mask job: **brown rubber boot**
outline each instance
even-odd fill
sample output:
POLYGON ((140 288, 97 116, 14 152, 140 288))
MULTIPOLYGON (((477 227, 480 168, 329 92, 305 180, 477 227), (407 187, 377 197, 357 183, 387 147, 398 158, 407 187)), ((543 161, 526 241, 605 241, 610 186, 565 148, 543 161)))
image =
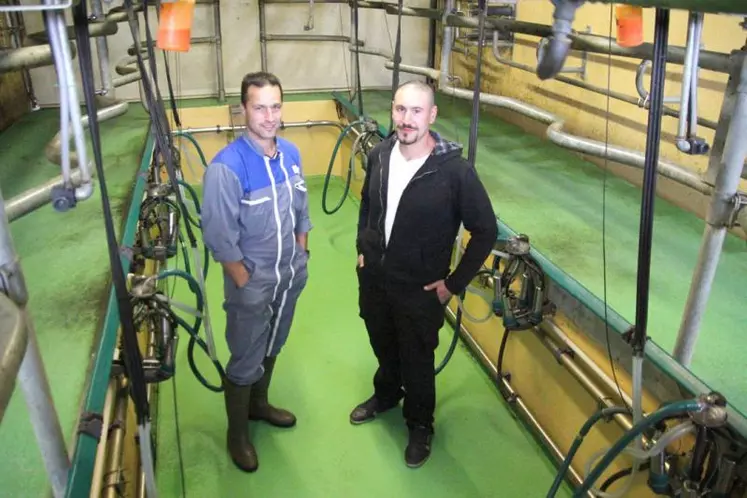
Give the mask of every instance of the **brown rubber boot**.
POLYGON ((226 410, 228 420, 227 441, 228 451, 235 465, 240 469, 246 472, 255 472, 258 467, 258 460, 256 452, 250 440, 248 422, 246 418, 246 414, 249 407, 252 391, 252 385, 244 386, 237 385, 225 378, 223 385, 226 410))
POLYGON ((289 411, 272 406, 268 401, 268 391, 276 359, 275 357, 267 357, 263 363, 264 369, 264 374, 262 378, 252 386, 252 396, 249 408, 249 420, 263 420, 275 426, 284 428, 293 427, 296 423, 296 417, 289 411))

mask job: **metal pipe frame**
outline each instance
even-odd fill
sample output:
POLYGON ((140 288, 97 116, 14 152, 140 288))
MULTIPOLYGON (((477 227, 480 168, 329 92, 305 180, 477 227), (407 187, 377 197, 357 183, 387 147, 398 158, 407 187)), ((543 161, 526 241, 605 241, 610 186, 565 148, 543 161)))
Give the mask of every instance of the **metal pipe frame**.
MULTIPOLYGON (((68 188, 69 188, 70 168, 68 126, 72 124, 75 146, 80 159, 79 163, 82 185, 74 189, 75 201, 89 200, 93 193, 92 165, 87 160, 86 140, 81 122, 82 118, 79 103, 77 84, 75 80, 75 72, 67 42, 68 31, 64 13, 60 12, 46 13, 47 31, 54 56, 59 88, 60 102, 61 136, 61 168, 68 188)), ((57 0, 44 0, 49 5, 56 4, 57 0)))
POLYGON ((23 319, 23 315, 16 304, 4 294, 0 292, 0 423, 2 423, 5 411, 14 391, 16 380, 28 343, 27 329, 23 319))
POLYGON ((112 425, 112 418, 114 413, 115 395, 117 391, 118 379, 113 377, 109 382, 102 412, 102 428, 101 437, 98 443, 91 483, 91 490, 90 497, 100 497, 104 478, 104 469, 110 448, 109 439, 109 429, 112 425))
MULTIPOLYGON (((288 41, 311 42, 344 42, 352 44, 353 40, 350 36, 340 35, 314 35, 292 34, 269 34, 264 36, 266 41, 288 41)), ((364 45, 364 43, 359 40, 358 45, 364 45)))
MULTIPOLYGON (((63 158, 63 144, 67 145, 67 133, 62 130, 47 144, 45 155, 49 161, 63 168, 63 174, 18 195, 6 203, 6 214, 10 223, 52 202, 52 192, 64 186, 79 189, 86 184, 84 172, 80 170, 77 153, 66 152, 67 157, 63 158), (65 172, 65 164, 69 169, 65 172)), ((52 45, 26 47, 13 52, 16 56, 15 61, 29 67, 38 67, 55 63, 52 47, 61 45, 56 43, 57 37, 53 35, 52 45)), ((127 102, 113 99, 110 94, 110 98, 100 97, 96 100, 102 105, 97 111, 97 118, 100 123, 122 115, 127 112, 129 106, 127 102)), ((112 89, 140 80, 141 76, 139 70, 134 66, 137 61, 136 57, 126 57, 115 68, 117 73, 126 76, 112 80, 112 89)), ((115 12, 107 17, 105 22, 125 22, 127 17, 122 17, 120 13, 115 12)), ((87 128, 89 120, 88 114, 78 120, 82 131, 87 128)), ((91 180, 91 195, 93 191, 92 186, 93 171, 91 167, 88 176, 91 180)), ((64 109, 64 95, 61 95, 61 116, 64 109)), ((73 57, 75 46, 68 41, 73 57)), ((0 57, 0 73, 2 70, 2 57, 0 57)), ((59 78, 63 71, 58 71, 59 78)))
MULTIPOLYGON (((659 159, 657 168, 660 174, 703 194, 711 196, 711 204, 698 263, 694 272, 691 288, 677 340, 673 353, 675 360, 686 366, 690 364, 698 334, 698 329, 710 291, 727 228, 737 219, 746 227, 747 213, 735 209, 745 197, 738 189, 747 153, 747 141, 737 139, 747 128, 747 55, 744 51, 732 59, 741 61, 741 73, 737 73, 737 100, 724 151, 723 162, 726 166, 720 169, 715 188, 684 168, 659 159)), ((483 94, 479 98, 485 103, 509 109, 548 124, 547 136, 552 142, 567 148, 601 157, 606 157, 617 162, 643 168, 644 159, 642 154, 629 150, 570 135, 562 132, 563 121, 547 112, 515 100, 503 97, 483 94)), ((471 92, 442 84, 440 89, 446 93, 468 100, 472 99, 471 92)), ((419 74, 429 74, 430 68, 418 68, 419 74)), ((448 71, 448 64, 441 71, 448 71)))
MULTIPOLYGON (((569 36, 571 43, 571 49, 594 53, 639 59, 651 59, 653 55, 653 45, 648 42, 633 48, 622 47, 608 37, 576 32, 572 32, 569 36)), ((552 26, 497 17, 488 17, 485 22, 486 29, 495 29, 544 38, 552 36, 553 32, 552 26)), ((479 24, 477 17, 448 14, 438 9, 417 8, 405 7, 402 15, 440 20, 444 24, 452 26, 467 27, 477 29, 479 24)), ((729 54, 701 50, 699 62, 701 68, 723 73, 729 73, 733 60, 729 54)), ((389 2, 367 1, 361 0, 359 4, 360 8, 383 9, 394 16, 397 12, 397 5, 389 2)), ((681 47, 669 46, 667 56, 668 63, 683 65, 686 59, 685 48, 681 47)))
MULTIPOLYGON (((96 37, 97 54, 99 65, 99 69, 102 87, 100 91, 100 95, 107 95, 114 98, 114 88, 109 63, 108 43, 106 37, 96 37)), ((91 21, 95 21, 101 18, 105 19, 103 8, 101 0, 91 0, 91 21)))
MULTIPOLYGON (((606 157, 612 161, 642 169, 644 165, 644 155, 639 152, 574 135, 563 131, 564 119, 549 112, 518 100, 491 94, 481 93, 479 98, 482 103, 497 107, 511 110, 520 114, 548 125, 546 134, 548 139, 555 144, 568 149, 598 157, 606 157)), ((659 159, 658 170, 661 175, 705 195, 710 195, 714 189, 695 174, 683 167, 665 160, 659 159)), ((473 101, 473 92, 444 84, 439 90, 445 94, 470 101, 473 101)), ((427 76, 432 78, 440 73, 434 69, 404 65, 400 65, 400 71, 427 76)), ((394 66, 388 62, 384 64, 389 70, 394 66)))
MULTIPOLYGON (((559 75, 558 74, 554 79, 563 83, 590 91, 597 94, 607 96, 613 99, 635 105, 638 107, 648 108, 649 103, 645 100, 647 95, 642 95, 640 99, 612 90, 608 90, 585 82, 559 75)), ((534 73, 535 69, 533 67, 501 57, 498 52, 498 49, 494 44, 493 49, 493 54, 496 61, 501 64, 527 72, 534 73)), ((713 130, 717 128, 717 123, 706 118, 698 117, 698 124, 713 130)), ((680 112, 668 107, 663 107, 663 114, 672 117, 679 118, 680 112)), ((643 61, 642 65, 650 62, 648 61, 643 61)))
POLYGON ((267 43, 266 24, 266 13, 265 6, 266 2, 263 0, 258 0, 259 14, 259 35, 260 45, 261 67, 261 71, 268 71, 267 43))
MULTIPOLYGON (((228 132, 242 130, 246 130, 246 125, 233 125, 223 126, 217 125, 210 127, 184 128, 180 130, 172 130, 172 135, 184 134, 215 133, 228 132)), ((290 122, 281 122, 280 129, 323 127, 335 127, 342 130, 344 127, 340 122, 328 120, 306 120, 308 121, 290 122)))
POLYGON ((690 365, 694 354, 701 323, 717 268, 727 230, 733 223, 735 208, 741 204, 744 196, 738 189, 747 153, 747 141, 744 136, 747 131, 747 57, 743 57, 741 69, 731 77, 737 80, 737 97, 725 144, 720 168, 717 177, 706 220, 707 224, 702 241, 697 265, 695 270, 673 354, 676 360, 686 367, 690 365))
POLYGON ((101 485, 102 489, 100 494, 101 498, 116 498, 122 495, 117 488, 120 482, 123 452, 123 443, 126 432, 128 413, 129 396, 128 391, 128 380, 123 374, 115 378, 116 385, 114 396, 112 423, 109 427, 106 427, 107 445, 105 468, 101 485))
MULTIPOLYGON (((56 498, 64 496, 70 464, 60 423, 52 398, 51 392, 36 338, 35 328, 27 307, 29 297, 19 257, 15 250, 8 220, 5 211, 5 201, 0 193, 0 271, 4 277, 0 279, 0 290, 14 303, 25 326, 27 338, 22 361, 17 373, 17 377, 24 395, 33 428, 53 493, 56 498)), ((0 380, 0 384, 6 385, 15 382, 15 377, 3 376, 0 380)))
MULTIPOLYGON (((23 47, 23 38, 26 33, 24 18, 22 14, 18 12, 7 12, 6 16, 11 32, 11 37, 13 48, 18 49, 23 47)), ((22 69, 24 85, 30 105, 31 110, 35 111, 40 109, 34 90, 31 76, 28 69, 22 69)), ((20 5, 20 0, 12 0, 12 5, 20 5)))
POLYGON ((220 0, 213 0, 214 31, 216 50, 216 65, 218 81, 218 101, 222 103, 226 101, 225 78, 223 66, 222 36, 221 25, 220 0))

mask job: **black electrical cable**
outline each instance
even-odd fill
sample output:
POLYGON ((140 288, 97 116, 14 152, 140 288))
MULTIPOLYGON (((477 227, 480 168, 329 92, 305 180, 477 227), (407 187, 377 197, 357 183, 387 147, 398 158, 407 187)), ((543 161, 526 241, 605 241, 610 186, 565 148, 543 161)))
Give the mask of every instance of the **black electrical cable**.
POLYGON ((485 38, 485 20, 487 5, 486 0, 478 0, 479 9, 478 38, 478 46, 476 62, 473 98, 473 105, 470 128, 468 151, 468 162, 472 168, 475 168, 477 150, 477 132, 479 119, 480 101, 481 72, 482 56, 483 51, 482 48, 485 38))
MULTIPOLYGON (((427 67, 431 68, 435 68, 436 46, 437 41, 436 32, 438 25, 436 19, 431 19, 429 23, 429 35, 428 52, 427 67)), ((430 8, 435 12, 438 8, 438 0, 430 0, 430 8)), ((427 81, 430 84, 434 84, 435 80, 428 76, 427 81)))
POLYGON ((175 99, 167 55, 165 51, 163 53, 164 63, 166 75, 168 90, 169 90, 170 104, 176 127, 181 128, 182 126, 175 99))
POLYGON ((356 90, 358 101, 358 114, 363 117, 364 114, 362 90, 360 64, 359 41, 359 13, 358 0, 353 0, 354 18, 355 55, 356 73, 356 90))
MULTIPOLYGON (((170 104, 176 127, 181 129, 182 125, 176 104, 168 59, 166 51, 163 51, 164 65, 169 93, 170 100, 170 104)), ((159 23, 160 21, 161 0, 156 0, 156 16, 159 23)))
POLYGON ((123 353, 123 362, 126 374, 130 382, 130 393, 135 405, 137 424, 143 426, 150 415, 142 357, 137 340, 132 307, 119 254, 119 246, 116 239, 112 213, 105 178, 95 100, 94 82, 88 25, 87 7, 86 2, 80 2, 73 7, 73 18, 86 106, 89 119, 89 128, 97 173, 99 180, 109 256, 122 329, 123 353))
POLYGON ((160 127, 159 128, 166 138, 168 148, 163 149, 159 146, 160 151, 163 156, 165 161, 166 154, 172 156, 173 146, 173 140, 165 113, 165 107, 158 83, 158 73, 154 46, 154 42, 151 35, 150 25, 148 11, 149 13, 149 4, 148 0, 143 0, 143 14, 145 26, 146 45, 149 56, 149 64, 151 73, 153 80, 153 84, 152 91, 154 92, 157 104, 157 109, 160 127), (162 117, 160 113, 162 109, 164 109, 162 117))
MULTIPOLYGON (((398 13, 397 15, 398 19, 395 48, 393 59, 394 66, 393 70, 392 89, 392 102, 399 85, 399 78, 401 58, 401 33, 402 27, 403 5, 403 0, 398 0, 398 13)), ((389 136, 392 132, 394 126, 393 119, 390 114, 390 122, 388 134, 389 136)))
POLYGON ((648 308, 654 209, 661 130, 663 95, 666 72, 666 60, 670 14, 668 9, 656 8, 652 71, 650 93, 651 103, 649 109, 647 135, 644 168, 642 201, 641 205, 637 279, 636 314, 636 322, 631 343, 635 355, 642 355, 647 337, 648 308))

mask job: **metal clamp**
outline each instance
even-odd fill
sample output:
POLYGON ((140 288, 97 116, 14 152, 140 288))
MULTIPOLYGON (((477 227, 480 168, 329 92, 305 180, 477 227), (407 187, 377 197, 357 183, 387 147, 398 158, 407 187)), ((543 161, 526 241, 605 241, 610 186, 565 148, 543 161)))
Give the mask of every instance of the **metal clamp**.
POLYGON ((80 434, 85 434, 93 438, 98 442, 101 437, 103 426, 103 418, 101 414, 89 412, 85 412, 79 421, 77 433, 80 434))
POLYGON ((731 212, 729 216, 728 226, 733 227, 739 224, 739 217, 743 208, 747 205, 747 196, 743 193, 739 192, 733 197, 732 202, 733 206, 731 212))

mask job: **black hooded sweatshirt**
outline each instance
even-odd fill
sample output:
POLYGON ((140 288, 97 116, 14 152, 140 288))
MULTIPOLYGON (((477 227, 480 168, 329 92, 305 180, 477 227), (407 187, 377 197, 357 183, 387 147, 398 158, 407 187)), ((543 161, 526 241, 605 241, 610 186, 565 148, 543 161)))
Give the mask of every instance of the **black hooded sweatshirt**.
POLYGON ((436 143, 434 150, 403 191, 388 243, 385 242, 385 225, 388 177, 391 152, 396 142, 396 135, 392 135, 375 146, 369 154, 365 178, 362 189, 356 246, 359 254, 364 256, 364 267, 361 271, 373 272, 396 282, 421 286, 443 279, 448 290, 453 294, 461 294, 489 255, 497 237, 497 222, 489 197, 476 172, 462 156, 462 146, 444 139, 431 131, 436 143), (449 274, 452 250, 461 222, 471 235, 464 254, 453 273, 449 274))

